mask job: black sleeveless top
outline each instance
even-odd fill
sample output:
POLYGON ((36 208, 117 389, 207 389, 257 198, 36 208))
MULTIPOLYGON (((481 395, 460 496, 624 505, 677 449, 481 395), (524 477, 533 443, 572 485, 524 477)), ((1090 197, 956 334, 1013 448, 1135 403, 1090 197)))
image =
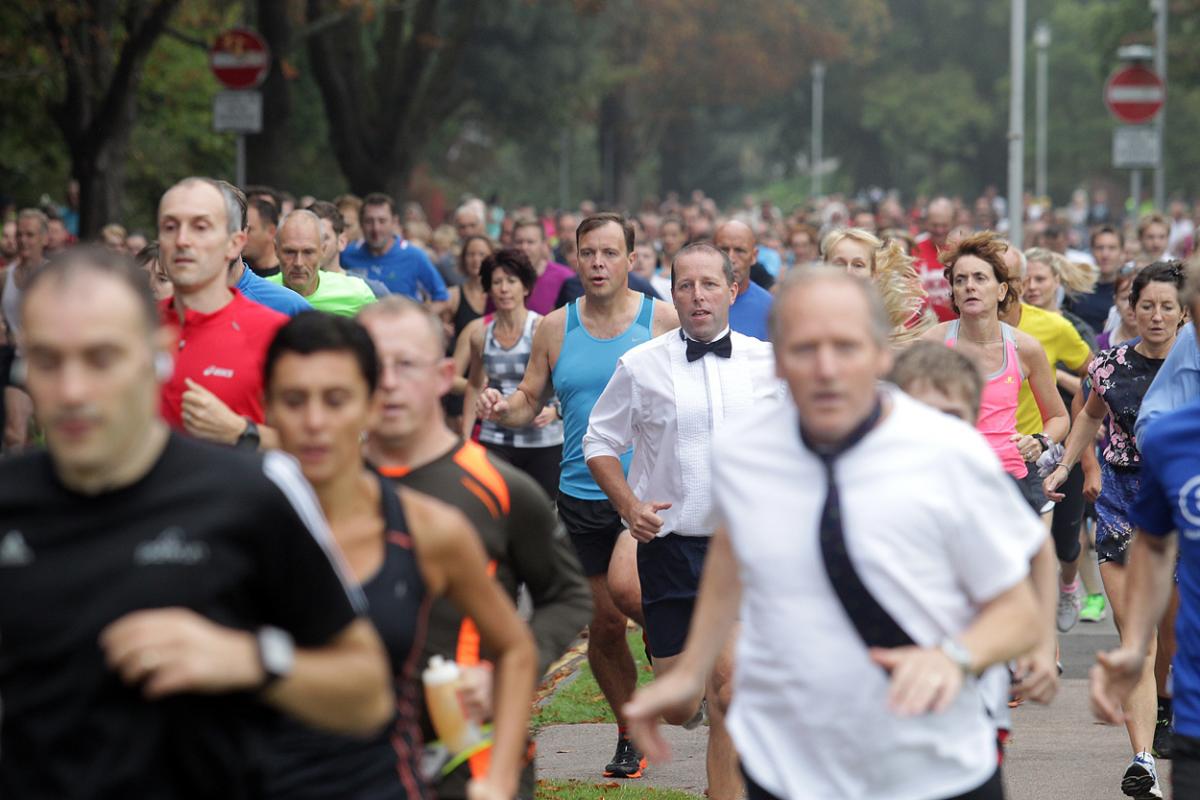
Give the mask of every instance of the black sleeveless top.
MULTIPOLYGON (((465 285, 459 285, 459 301, 457 309, 453 317, 453 336, 447 343, 447 357, 453 356, 458 338, 466 327, 474 320, 480 318, 483 314, 474 310, 468 301, 465 292, 465 285)), ((444 413, 448 416, 456 417, 463 415, 463 396, 451 393, 447 393, 442 399, 444 413)))
POLYGON ((347 800, 423 800, 431 795, 417 771, 423 747, 419 724, 419 657, 423 647, 431 597, 426 592, 397 490, 387 479, 378 475, 385 526, 384 564, 361 587, 369 606, 368 616, 378 631, 387 653, 395 682, 397 714, 392 724, 377 736, 365 739, 319 731, 282 715, 278 729, 269 734, 264 779, 265 797, 295 800, 324 800, 329 797, 347 800))

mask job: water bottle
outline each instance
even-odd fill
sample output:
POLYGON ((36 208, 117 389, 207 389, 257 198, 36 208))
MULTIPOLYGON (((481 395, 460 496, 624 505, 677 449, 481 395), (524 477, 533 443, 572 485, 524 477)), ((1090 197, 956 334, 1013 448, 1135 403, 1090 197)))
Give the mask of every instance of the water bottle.
POLYGON ((434 729, 443 745, 453 754, 457 755, 482 741, 482 736, 476 725, 467 718, 458 693, 461 677, 461 673, 456 662, 445 659, 439 655, 433 655, 422 675, 427 706, 434 729))

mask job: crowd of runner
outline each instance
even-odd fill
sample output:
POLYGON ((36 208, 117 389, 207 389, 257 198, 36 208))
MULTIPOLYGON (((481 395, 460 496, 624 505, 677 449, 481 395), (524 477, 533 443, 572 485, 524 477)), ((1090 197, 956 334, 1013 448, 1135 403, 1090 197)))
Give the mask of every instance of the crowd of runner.
POLYGON ((1122 642, 1092 669, 1095 714, 1128 730, 1130 760, 1110 770, 1130 798, 1164 797, 1158 761, 1173 758, 1174 797, 1200 797, 1200 350, 1190 316, 1200 311, 1200 261, 1192 259, 1200 210, 1175 201, 1166 212, 1111 209, 1103 193, 1077 192, 1064 210, 1029 198, 1021 250, 1010 243, 1002 197, 901 199, 876 190, 783 210, 749 197, 725 210, 701 192, 643 204, 639 211, 505 209, 468 197, 443 221, 381 193, 320 199, 193 176, 164 191, 151 234, 106 224, 95 241, 80 241, 75 201, 6 211, 0 254, 3 456, 0 460, 0 797, 532 798, 537 754, 528 727, 535 684, 584 631, 590 670, 617 722, 615 753, 593 776, 633 779, 670 753, 658 725, 706 726, 709 798, 1001 798, 1005 745, 1021 702, 1052 703, 1059 681, 1058 634, 1112 615, 1122 642), (656 679, 641 691, 627 634, 636 622, 656 679))

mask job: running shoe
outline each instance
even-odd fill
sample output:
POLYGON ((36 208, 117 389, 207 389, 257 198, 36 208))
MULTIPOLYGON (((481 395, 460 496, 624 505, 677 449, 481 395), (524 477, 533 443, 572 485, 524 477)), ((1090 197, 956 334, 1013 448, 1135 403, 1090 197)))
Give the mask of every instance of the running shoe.
POLYGON ((1106 619, 1107 614, 1105 597, 1101 594, 1090 594, 1085 598, 1079 617, 1080 621, 1092 623, 1100 622, 1106 619))
POLYGON ((1072 629, 1080 619, 1081 611, 1081 602, 1077 595, 1070 591, 1063 591, 1061 587, 1058 601, 1056 619, 1057 628, 1060 633, 1066 633, 1072 629))
POLYGON ((646 759, 635 747, 630 739, 621 736, 618 741, 613 759, 605 768, 604 777, 608 777, 634 779, 642 777, 646 764, 646 759))
POLYGON ((1136 800, 1154 800, 1164 798, 1159 784, 1154 759, 1148 752, 1141 752, 1136 755, 1127 769, 1121 783, 1123 794, 1136 800))
POLYGON ((1167 719, 1157 719, 1153 740, 1152 750, 1155 758, 1171 760, 1173 752, 1173 725, 1171 720, 1167 719))

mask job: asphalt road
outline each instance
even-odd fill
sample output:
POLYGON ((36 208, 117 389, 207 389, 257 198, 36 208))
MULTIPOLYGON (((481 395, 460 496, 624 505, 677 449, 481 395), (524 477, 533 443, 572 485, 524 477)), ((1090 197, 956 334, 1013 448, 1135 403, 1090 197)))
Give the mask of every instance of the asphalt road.
MULTIPOLYGON (((1081 624, 1061 639, 1061 655, 1065 669, 1060 695, 1049 708, 1025 704, 1014 711, 1014 733, 1009 747, 1005 778, 1010 800, 1120 800, 1120 780, 1132 755, 1124 729, 1107 727, 1095 722, 1087 705, 1087 675, 1096 651, 1114 646, 1118 638, 1110 621, 1096 624, 1081 624)), ((572 725, 547 727, 538 737, 540 777, 603 782, 600 772, 611 755, 615 742, 615 725, 572 725)), ((701 795, 704 788, 704 751, 706 736, 703 728, 692 732, 673 727, 667 731, 675 756, 670 764, 651 766, 642 780, 649 786, 680 789, 701 795)), ((1169 797, 1169 762, 1159 762, 1164 791, 1169 797)))

